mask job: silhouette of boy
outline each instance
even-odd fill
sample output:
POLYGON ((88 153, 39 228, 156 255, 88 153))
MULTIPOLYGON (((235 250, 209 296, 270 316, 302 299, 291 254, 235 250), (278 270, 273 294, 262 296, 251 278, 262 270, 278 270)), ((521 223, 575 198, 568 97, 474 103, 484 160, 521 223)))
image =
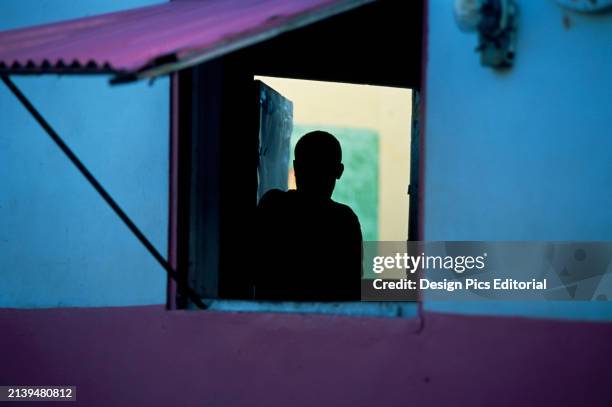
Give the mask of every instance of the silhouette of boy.
POLYGON ((259 260, 255 276, 255 297, 259 299, 306 301, 332 301, 359 300, 362 269, 362 235, 358 218, 349 206, 331 200, 331 196, 337 180, 341 177, 344 170, 340 143, 332 134, 322 131, 306 133, 298 142, 295 148, 294 168, 297 190, 283 191, 275 189, 269 191, 261 198, 257 210, 258 231, 257 242, 259 260))

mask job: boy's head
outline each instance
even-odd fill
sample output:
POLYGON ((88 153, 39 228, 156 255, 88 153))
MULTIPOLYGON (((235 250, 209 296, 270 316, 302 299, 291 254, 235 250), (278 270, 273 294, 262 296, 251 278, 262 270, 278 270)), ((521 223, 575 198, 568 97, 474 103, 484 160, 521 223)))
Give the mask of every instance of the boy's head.
POLYGON ((326 197, 331 197, 336 182, 341 176, 344 170, 342 162, 342 150, 339 142, 332 134, 322 131, 314 131, 306 134, 296 143, 294 165, 297 189, 303 192, 326 197))

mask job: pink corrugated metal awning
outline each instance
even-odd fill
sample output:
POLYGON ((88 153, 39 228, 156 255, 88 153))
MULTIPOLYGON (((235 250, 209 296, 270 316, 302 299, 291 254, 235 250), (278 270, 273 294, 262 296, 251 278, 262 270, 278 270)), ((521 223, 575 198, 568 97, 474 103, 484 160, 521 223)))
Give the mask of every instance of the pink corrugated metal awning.
POLYGON ((111 73, 121 80, 156 76, 206 61, 240 48, 262 41, 289 30, 295 29, 370 2, 373 0, 178 0, 163 4, 62 22, 0 32, 0 73, 11 74, 56 73, 111 73))

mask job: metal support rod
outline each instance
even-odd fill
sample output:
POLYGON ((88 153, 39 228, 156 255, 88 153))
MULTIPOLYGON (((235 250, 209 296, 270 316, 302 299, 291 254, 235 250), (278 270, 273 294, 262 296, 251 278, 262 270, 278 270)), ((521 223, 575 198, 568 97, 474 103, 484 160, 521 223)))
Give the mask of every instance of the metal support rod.
POLYGON ((135 236, 164 269, 170 277, 176 281, 179 289, 184 291, 195 305, 204 310, 207 306, 202 302, 199 296, 187 284, 181 284, 178 274, 139 229, 79 159, 24 95, 6 75, 1 75, 1 79, 27 110, 74 165, 135 236))

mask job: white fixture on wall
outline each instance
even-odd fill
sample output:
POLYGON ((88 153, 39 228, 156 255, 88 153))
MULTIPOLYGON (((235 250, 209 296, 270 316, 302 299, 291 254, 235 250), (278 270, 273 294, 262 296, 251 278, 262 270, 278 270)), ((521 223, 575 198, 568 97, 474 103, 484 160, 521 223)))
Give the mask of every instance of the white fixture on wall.
POLYGON ((477 32, 479 37, 479 43, 476 51, 480 52, 482 65, 498 69, 510 67, 514 64, 517 22, 517 7, 514 0, 456 0, 454 10, 456 22, 461 30, 467 32, 477 32))

